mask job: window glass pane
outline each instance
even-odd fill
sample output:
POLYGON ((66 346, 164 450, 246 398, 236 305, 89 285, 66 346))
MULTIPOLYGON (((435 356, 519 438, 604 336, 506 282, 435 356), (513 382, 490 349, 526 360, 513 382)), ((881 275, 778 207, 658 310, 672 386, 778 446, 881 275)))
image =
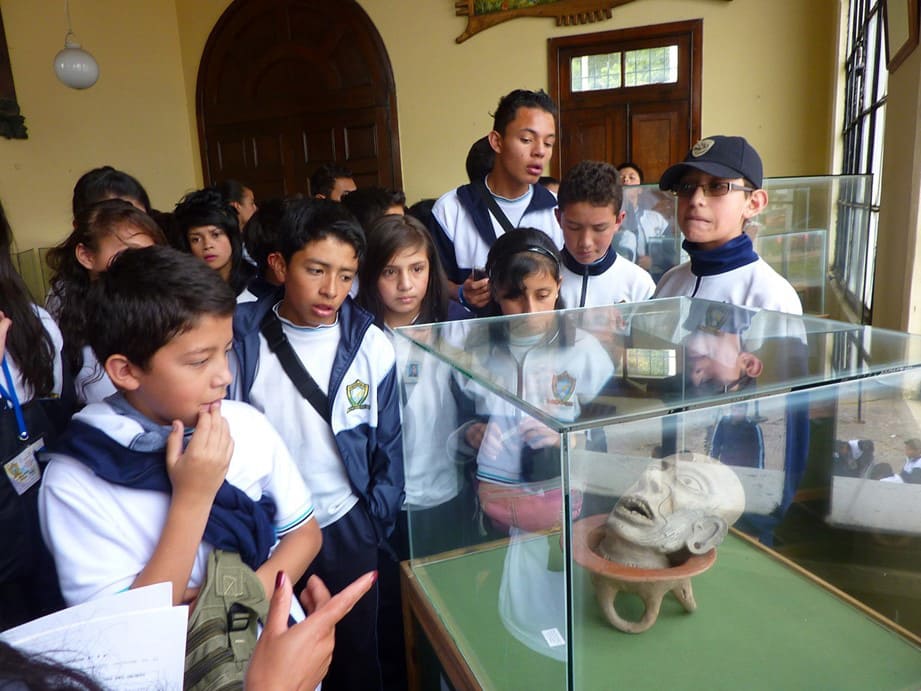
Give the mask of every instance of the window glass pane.
POLYGON ((624 85, 630 87, 666 83, 674 83, 678 81, 678 45, 671 45, 647 49, 626 51, 624 55, 624 85))
POLYGON ((571 58, 571 92, 579 92, 618 88, 622 86, 621 69, 621 52, 604 54, 579 56, 571 58))
POLYGON ((872 173, 872 182, 862 194, 844 195, 838 198, 848 210, 842 215, 834 253, 836 260, 835 271, 853 304, 869 310, 871 306, 878 220, 888 73, 886 69, 882 27, 881 2, 877 0, 849 0, 848 51, 845 62, 846 80, 846 98, 842 128, 844 152, 842 173, 872 173), (848 231, 854 228, 867 228, 868 240, 865 244, 854 240, 862 234, 848 231))

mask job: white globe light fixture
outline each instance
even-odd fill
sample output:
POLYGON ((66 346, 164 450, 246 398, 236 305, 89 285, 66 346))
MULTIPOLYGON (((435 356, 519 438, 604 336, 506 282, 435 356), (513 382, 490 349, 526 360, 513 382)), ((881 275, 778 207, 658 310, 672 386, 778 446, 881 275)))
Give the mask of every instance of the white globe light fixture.
POLYGON ((99 66, 91 54, 81 48, 72 31, 68 0, 65 0, 65 10, 67 18, 68 28, 64 41, 65 47, 55 56, 53 65, 57 78, 67 86, 76 89, 86 89, 95 84, 99 76, 99 66))

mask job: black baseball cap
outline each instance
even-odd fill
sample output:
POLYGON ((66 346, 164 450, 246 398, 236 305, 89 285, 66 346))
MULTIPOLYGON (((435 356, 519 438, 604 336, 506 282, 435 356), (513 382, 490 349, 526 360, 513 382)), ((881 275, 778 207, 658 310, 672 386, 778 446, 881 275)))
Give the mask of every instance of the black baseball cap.
POLYGON ((712 136, 698 141, 691 149, 683 161, 668 168, 660 178, 659 187, 663 190, 671 190, 680 180, 688 168, 700 170, 715 177, 731 179, 743 177, 753 184, 755 188, 760 188, 763 181, 763 168, 760 156, 744 137, 736 136, 712 136))

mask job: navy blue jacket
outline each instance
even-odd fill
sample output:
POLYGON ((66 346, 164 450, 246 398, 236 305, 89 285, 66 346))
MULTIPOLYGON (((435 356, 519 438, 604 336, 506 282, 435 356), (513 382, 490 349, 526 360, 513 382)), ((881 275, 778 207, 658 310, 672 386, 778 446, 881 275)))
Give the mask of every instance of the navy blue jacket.
MULTIPOLYGON (((404 495, 403 455, 397 377, 391 349, 372 348, 367 341, 368 329, 376 330, 372 315, 347 298, 340 308, 338 316, 341 333, 340 341, 328 382, 329 416, 335 441, 353 491, 364 504, 373 520, 380 541, 390 534, 402 506, 404 495), (354 426, 345 423, 348 404, 346 373, 352 368, 350 379, 355 375, 356 356, 363 350, 371 361, 389 357, 389 372, 378 382, 366 372, 359 378, 368 383, 377 399, 377 424, 364 422, 354 426)), ((238 364, 237 381, 232 389, 237 397, 248 403, 259 361, 261 320, 279 299, 277 292, 254 302, 238 304, 234 318, 234 339, 233 348, 238 364)), ((380 340, 387 342, 386 336, 380 332, 380 340)))

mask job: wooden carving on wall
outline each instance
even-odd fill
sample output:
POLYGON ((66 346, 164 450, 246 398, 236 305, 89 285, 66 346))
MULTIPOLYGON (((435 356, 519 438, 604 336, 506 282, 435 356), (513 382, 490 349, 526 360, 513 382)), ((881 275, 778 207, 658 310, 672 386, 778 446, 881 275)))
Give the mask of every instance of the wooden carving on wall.
POLYGON ((459 44, 479 32, 503 22, 520 17, 555 17, 557 26, 577 25, 600 21, 611 18, 614 7, 632 2, 632 0, 455 0, 456 15, 468 17, 466 30, 454 40, 459 44))
POLYGON ((21 114, 16 98, 11 65, 9 57, 9 53, 2 21, 2 14, 0 14, 0 136, 12 139, 26 139, 27 135, 24 118, 21 114))

